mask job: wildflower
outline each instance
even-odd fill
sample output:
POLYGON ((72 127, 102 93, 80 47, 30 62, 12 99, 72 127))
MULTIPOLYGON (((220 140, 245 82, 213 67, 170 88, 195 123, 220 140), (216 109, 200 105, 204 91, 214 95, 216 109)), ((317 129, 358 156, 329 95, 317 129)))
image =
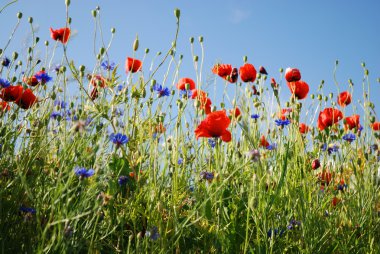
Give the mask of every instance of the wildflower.
MULTIPOLYGON (((9 111, 10 109, 10 107, 7 102, 4 101, 0 101, 0 112, 3 111, 1 112, 9 111)), ((1 144, 0 147, 1 149, 1 144)))
POLYGON ((287 81, 288 82, 295 82, 300 80, 301 78, 301 74, 299 70, 295 68, 287 68, 285 72, 285 78, 287 81))
POLYGON ((271 144, 267 146, 266 145, 266 149, 271 151, 276 149, 277 148, 277 144, 273 143, 274 144, 271 144))
POLYGON ((278 119, 276 120, 275 121, 276 125, 279 126, 283 127, 289 125, 291 121, 288 119, 284 120, 278 119))
POLYGON ((345 140, 351 143, 353 141, 357 138, 356 137, 354 134, 350 133, 347 133, 349 134, 345 134, 343 137, 343 140, 345 140))
POLYGON ((129 140, 127 136, 120 133, 114 134, 116 133, 114 133, 110 135, 110 140, 118 147, 127 143, 129 140))
POLYGON ((347 116, 344 120, 344 125, 345 129, 347 129, 351 130, 355 128, 360 128, 361 126, 359 122, 360 120, 360 116, 356 114, 353 115, 348 117, 347 116))
POLYGON ((192 99, 196 99, 203 100, 205 98, 207 98, 207 93, 202 90, 198 89, 194 89, 192 90, 191 91, 191 97, 192 99))
POLYGON ((252 161, 256 162, 260 160, 260 153, 258 149, 254 149, 252 150, 248 152, 247 151, 247 155, 252 161))
POLYGON ((4 57, 3 59, 2 57, 1 64, 1 65, 5 67, 9 67, 10 63, 10 59, 6 57, 4 57))
POLYGON ((273 78, 271 78, 271 86, 273 89, 277 89, 278 87, 278 85, 275 79, 273 78))
POLYGON ((330 154, 334 152, 337 152, 339 150, 339 146, 336 144, 330 144, 327 149, 329 155, 330 154))
POLYGON ((61 112, 53 111, 50 116, 50 118, 55 119, 55 120, 59 119, 63 117, 63 114, 61 112))
POLYGON ((177 165, 182 165, 183 163, 183 159, 181 158, 179 158, 177 162, 179 164, 177 165))
POLYGON ((99 94, 98 90, 95 86, 91 91, 90 96, 91 100, 96 100, 94 99, 98 98, 99 94))
POLYGON ((297 228, 301 226, 301 222, 296 220, 292 219, 287 227, 288 230, 294 230, 292 229, 297 228))
POLYGON ((324 170, 323 172, 318 174, 318 177, 321 182, 321 184, 322 186, 329 185, 329 182, 330 184, 332 178, 332 174, 328 171, 326 171, 324 170))
POLYGON ((124 86, 122 84, 118 84, 120 85, 116 85, 118 86, 116 87, 118 92, 121 92, 123 90, 124 86))
POLYGON ((65 109, 67 107, 67 103, 65 101, 55 100, 54 102, 54 106, 57 106, 58 108, 65 109))
POLYGON ((119 177, 118 180, 118 184, 121 186, 126 185, 127 181, 128 183, 129 178, 130 177, 126 176, 123 175, 119 177))
POLYGON ((236 108, 230 110, 230 114, 235 118, 237 119, 241 114, 241 112, 239 108, 238 107, 234 107, 236 108))
POLYGON ((309 87, 307 83, 301 80, 297 81, 287 82, 288 87, 293 95, 298 99, 300 100, 305 99, 309 91, 309 87))
POLYGON ((279 235, 281 237, 285 232, 285 230, 276 228, 277 229, 271 230, 273 229, 269 229, 267 233, 268 238, 272 238, 272 236, 276 236, 279 235))
POLYGON ((51 78, 47 73, 44 72, 46 71, 41 71, 37 72, 34 76, 41 84, 44 84, 52 80, 52 76, 51 78))
POLYGON ((197 102, 199 102, 199 106, 200 110, 204 110, 206 114, 210 114, 211 112, 211 105, 212 103, 210 99, 208 98, 203 98, 205 97, 201 98, 199 96, 199 100, 198 98, 194 103, 196 107, 198 105, 197 102))
POLYGON ((94 175, 95 171, 93 169, 89 169, 87 170, 86 168, 82 167, 77 167, 73 170, 75 170, 75 174, 81 178, 81 179, 90 177, 94 175))
POLYGON ((225 111, 216 111, 211 113, 206 116, 206 117, 199 125, 195 131, 196 136, 197 140, 200 137, 208 137, 206 138, 215 137, 220 137, 224 142, 228 142, 231 141, 231 134, 227 129, 230 123, 230 119, 227 116, 225 111))
POLYGON ((344 107, 350 104, 352 100, 352 96, 351 95, 348 91, 343 91, 345 92, 342 92, 338 95, 337 102, 341 107, 344 107))
POLYGON ((125 69, 126 73, 130 72, 134 73, 141 70, 142 66, 142 62, 140 60, 128 57, 127 58, 125 64, 125 69))
POLYGON ((343 119, 343 114, 340 110, 332 108, 327 108, 320 112, 318 119, 318 126, 319 130, 323 130, 327 127, 331 126, 336 123, 342 119, 343 119))
POLYGON ((62 28, 55 30, 54 30, 51 28, 50 27, 51 37, 53 40, 63 42, 61 43, 66 44, 70 36, 71 31, 70 28, 62 28))
POLYGON ((293 108, 284 108, 280 110, 282 111, 278 113, 278 117, 282 120, 284 120, 288 119, 293 110, 291 109, 293 108))
POLYGON ((114 70, 115 66, 115 63, 114 62, 110 62, 107 60, 106 60, 102 62, 101 65, 102 66, 104 70, 109 71, 110 71, 114 70))
POLYGON ((240 67, 239 71, 240 77, 243 82, 253 82, 255 81, 257 72, 255 68, 252 64, 247 63, 240 67))
POLYGON ((3 88, 7 88, 11 85, 9 81, 5 79, 0 78, 0 87, 3 88))
POLYGON ((308 130, 309 132, 309 127, 304 123, 300 123, 299 126, 299 130, 301 134, 307 134, 308 130))
POLYGON ((31 76, 33 77, 23 77, 22 81, 26 84, 30 86, 34 86, 33 87, 38 85, 39 83, 39 82, 35 76, 31 76))
POLYGON ((18 106, 24 109, 28 109, 32 107, 37 101, 37 97, 33 94, 32 90, 31 90, 28 88, 23 91, 21 95, 15 102, 18 106))
POLYGON ((380 122, 373 122, 375 123, 371 124, 371 128, 375 131, 379 131, 380 129, 380 122))
POLYGON ((266 139, 264 135, 262 137, 261 135, 260 141, 260 145, 263 147, 268 147, 270 144, 269 143, 266 139))
POLYGON ((210 138, 208 139, 208 143, 213 149, 215 147, 216 143, 216 142, 215 138, 210 138))
POLYGON ((341 202, 341 199, 340 199, 335 196, 334 196, 332 200, 331 205, 334 207, 341 202))
POLYGON ((263 66, 260 66, 259 69, 259 73, 261 74, 268 75, 267 71, 266 70, 263 66))
POLYGON ((150 239, 155 241, 156 240, 160 237, 160 235, 158 231, 158 228, 155 226, 150 229, 151 230, 146 231, 145 236, 150 238, 150 239))
POLYGON ((176 86, 178 88, 176 89, 183 90, 191 90, 195 89, 196 86, 194 81, 190 78, 180 78, 176 86))
POLYGON ((338 184, 337 186, 337 190, 339 191, 343 191, 348 188, 348 185, 344 182, 343 178, 338 184))
POLYGON ((92 84, 95 87, 99 87, 103 88, 106 87, 107 83, 107 79, 105 78, 101 75, 97 74, 98 75, 89 75, 91 86, 92 84))
POLYGON ((237 81, 238 77, 238 72, 237 68, 231 68, 233 67, 229 64, 217 64, 213 67, 212 71, 215 75, 216 74, 227 81, 231 82, 229 83, 234 83, 237 81))
POLYGON ((251 117, 253 119, 257 119, 261 116, 258 114, 252 114, 251 117))
POLYGON ((169 88, 165 87, 164 89, 162 86, 163 85, 156 84, 153 86, 153 90, 157 92, 158 92, 158 97, 168 96, 170 95, 170 91, 169 88))
POLYGON ((24 213, 32 214, 36 214, 36 210, 34 208, 22 206, 19 208, 19 212, 20 211, 24 213))
POLYGON ((315 170, 319 168, 320 167, 320 163, 319 159, 314 159, 312 163, 312 169, 315 170))
POLYGON ((206 180, 210 182, 214 179, 214 173, 212 172, 202 171, 200 174, 201 179, 206 180))

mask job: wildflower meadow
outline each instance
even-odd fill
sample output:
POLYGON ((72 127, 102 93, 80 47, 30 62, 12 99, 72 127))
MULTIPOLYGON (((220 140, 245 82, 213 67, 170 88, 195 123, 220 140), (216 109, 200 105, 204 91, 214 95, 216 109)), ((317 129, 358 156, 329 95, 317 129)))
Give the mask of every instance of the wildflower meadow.
MULTIPOLYGON (((192 37, 187 41, 192 55, 179 53, 177 47, 181 29, 181 9, 163 15, 172 16, 172 42, 158 53, 140 47, 141 42, 138 34, 119 54, 126 56, 124 62, 114 62, 110 50, 114 37, 119 36, 115 28, 100 30, 101 5, 88 13, 94 20, 96 35, 93 42, 87 42, 96 51, 91 66, 81 64, 81 57, 70 53, 71 45, 76 43, 74 29, 76 20, 71 19, 71 1, 66 0, 60 5, 66 16, 59 27, 51 27, 46 38, 33 29, 34 19, 19 12, 4 26, 13 27, 6 44, 0 47, 0 253, 380 253, 380 124, 370 92, 378 83, 372 82, 365 62, 361 62, 360 83, 352 81, 338 82, 335 75, 340 61, 335 62, 330 79, 313 85, 302 74, 302 66, 293 66, 269 72, 265 66, 251 57, 241 56, 241 62, 230 63, 219 60, 208 66, 204 60, 206 36, 192 37), (30 24, 31 39, 24 54, 9 50, 20 23, 30 24), (194 71, 188 73, 181 71, 186 57, 190 58, 194 71), (323 92, 327 83, 335 90, 330 93, 323 92)), ((5 5, 0 12, 9 11, 5 5)))

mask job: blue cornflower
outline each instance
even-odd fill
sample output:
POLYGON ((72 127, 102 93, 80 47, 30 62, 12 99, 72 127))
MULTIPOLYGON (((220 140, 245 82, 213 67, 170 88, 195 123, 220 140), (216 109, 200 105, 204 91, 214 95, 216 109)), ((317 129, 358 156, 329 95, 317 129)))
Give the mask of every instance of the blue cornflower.
POLYGON ((107 60, 106 60, 102 62, 101 65, 102 66, 104 70, 109 71, 110 71, 114 70, 115 66, 115 63, 114 62, 110 62, 107 60))
POLYGON ((267 233, 268 238, 271 238, 273 236, 278 236, 276 235, 282 236, 285 232, 285 230, 276 228, 277 229, 271 230, 273 229, 269 229, 267 233))
POLYGON ((95 172, 93 169, 89 169, 87 170, 86 168, 82 167, 77 167, 73 170, 75 170, 75 174, 78 176, 82 178, 87 178, 93 176, 95 172))
POLYGON ((351 143, 351 142, 355 140, 356 138, 355 134, 349 133, 343 136, 343 140, 345 140, 351 143))
POLYGON ((4 79, 0 78, 0 87, 5 88, 9 87, 11 85, 9 81, 4 79))
POLYGON ((213 149, 215 147, 216 143, 216 142, 215 138, 210 138, 208 139, 208 143, 213 149))
POLYGON ((61 68, 61 66, 62 65, 59 64, 55 65, 54 70, 55 72, 59 72, 61 68))
POLYGON ((153 87, 153 90, 157 92, 158 92, 158 97, 168 96, 170 95, 170 91, 169 88, 165 87, 161 87, 163 86, 159 84, 155 84, 153 87))
POLYGON ((42 71, 40 72, 35 74, 34 76, 37 80, 43 84, 44 84, 52 80, 52 77, 51 77, 46 73, 42 71))
POLYGON ((330 154, 334 152, 337 152, 339 150, 339 146, 335 144, 330 144, 327 149, 329 155, 330 154))
POLYGON ((25 213, 36 214, 36 210, 33 208, 21 206, 19 209, 20 211, 25 213))
POLYGON ((121 187, 122 186, 124 185, 128 182, 129 178, 128 176, 123 176, 125 175, 121 176, 118 178, 118 183, 121 187))
POLYGON ((190 90, 181 90, 179 91, 180 97, 184 97, 184 96, 188 98, 192 96, 192 91, 190 90))
POLYGON ((211 172, 204 171, 200 173, 200 176, 202 179, 210 181, 213 180, 214 176, 214 174, 215 173, 211 172))
POLYGON ((251 117, 253 119, 257 119, 261 116, 258 114, 252 114, 251 117))
POLYGON ((182 157, 181 159, 180 157, 177 162, 179 164, 177 165, 182 165, 183 161, 182 157))
POLYGON ((63 117, 63 114, 61 112, 53 111, 50 116, 50 118, 57 120, 58 118, 58 120, 63 117))
POLYGON ((118 108, 116 108, 115 111, 115 115, 118 116, 123 116, 124 112, 122 109, 118 108))
POLYGON ((124 87, 122 84, 118 84, 120 85, 116 85, 118 86, 116 87, 118 92, 122 91, 124 87))
POLYGON ((59 108, 63 108, 63 109, 67 107, 67 103, 65 101, 55 100, 54 102, 54 106, 58 106, 59 108))
POLYGON ((129 140, 127 136, 120 133, 114 134, 116 133, 112 133, 110 136, 110 140, 117 146, 119 147, 120 146, 126 144, 129 140))
POLYGON ((10 59, 6 57, 5 57, 1 60, 1 64, 5 67, 9 67, 10 61, 10 59))
POLYGON ((146 231, 145 236, 150 238, 150 239, 155 241, 156 240, 160 237, 160 234, 158 232, 158 228, 155 226, 153 227, 149 230, 146 231))
POLYGON ((273 150, 277 148, 277 144, 274 143, 269 145, 265 148, 268 150, 273 150))
POLYGON ((280 127, 286 126, 290 124, 290 120, 288 119, 283 120, 279 119, 275 120, 275 122, 277 126, 282 126, 280 127))
POLYGON ((292 219, 287 227, 288 230, 291 230, 300 226, 301 226, 301 222, 296 220, 292 219))
POLYGON ((326 151, 327 147, 327 144, 325 143, 320 146, 320 147, 322 151, 326 151))
POLYGON ((348 188, 348 185, 345 183, 342 184, 341 182, 340 184, 338 184, 337 188, 339 191, 343 191, 348 188))
POLYGON ((85 122, 85 126, 87 126, 91 123, 93 119, 90 117, 88 117, 85 122))

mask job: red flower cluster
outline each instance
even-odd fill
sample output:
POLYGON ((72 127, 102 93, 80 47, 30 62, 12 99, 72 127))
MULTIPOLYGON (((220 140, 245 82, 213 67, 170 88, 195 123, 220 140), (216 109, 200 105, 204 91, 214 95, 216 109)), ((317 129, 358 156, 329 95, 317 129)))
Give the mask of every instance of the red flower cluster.
POLYGON ((232 83, 238 82, 237 81, 240 73, 240 77, 243 82, 254 82, 256 78, 257 72, 255 68, 252 64, 246 63, 244 65, 239 68, 239 74, 237 68, 233 68, 230 64, 217 64, 212 68, 212 72, 217 75, 229 82, 232 83))
POLYGON ((30 89, 25 89, 20 85, 16 85, 18 86, 10 86, 6 88, 3 88, 0 92, 0 98, 6 102, 13 102, 17 104, 20 107, 24 109, 28 109, 33 106, 33 104, 37 102, 37 98, 30 89))
POLYGON ((287 85, 291 92, 296 98, 300 100, 305 99, 309 91, 309 87, 307 83, 305 81, 299 80, 301 79, 301 75, 299 70, 295 68, 287 68, 285 75, 285 79, 287 80, 287 85))
POLYGON ((213 137, 219 137, 225 142, 230 142, 231 140, 231 133, 226 129, 229 127, 230 121, 224 110, 220 110, 222 111, 218 111, 212 112, 206 116, 206 117, 199 125, 195 131, 196 136, 197 140, 200 137, 212 138, 213 137))

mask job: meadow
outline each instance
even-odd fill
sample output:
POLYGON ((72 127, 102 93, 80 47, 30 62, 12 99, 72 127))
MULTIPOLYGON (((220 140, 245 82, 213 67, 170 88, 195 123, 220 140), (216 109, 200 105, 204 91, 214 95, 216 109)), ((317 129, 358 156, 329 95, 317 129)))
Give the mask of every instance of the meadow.
MULTIPOLYGON (((369 70, 362 64, 362 94, 354 93, 353 83, 337 84, 334 74, 328 82, 335 84, 336 92, 324 94, 325 81, 311 85, 302 79, 302 66, 279 69, 278 73, 267 73, 266 68, 242 55, 242 63, 216 63, 212 66, 204 65, 203 37, 189 39, 190 48, 200 47, 202 55, 191 55, 196 75, 179 75, 183 57, 176 52, 181 16, 180 9, 174 10, 173 22, 176 26, 172 44, 165 50, 156 54, 152 62, 144 61, 150 50, 139 48, 139 37, 127 45, 125 63, 114 63, 108 53, 117 30, 111 29, 111 41, 105 42, 101 34, 96 39, 100 44, 92 67, 78 64, 81 60, 69 57, 71 38, 70 0, 66 0, 66 26, 50 29, 51 38, 42 39, 31 29, 33 39, 24 60, 18 52, 7 51, 20 22, 34 23, 33 18, 24 17, 22 13, 15 14, 16 25, 6 45, 1 45, 0 59, 0 251, 4 253, 380 253, 380 177, 379 158, 380 119, 376 119, 375 104, 369 100, 371 87, 369 70), (363 113, 350 112, 358 99, 363 113), (281 91, 290 91, 292 95, 284 100, 281 91), (41 57, 35 55, 37 48, 47 53, 41 57), (53 59, 59 59, 59 65, 53 65, 53 59)), ((92 15, 96 21, 101 9, 94 9, 92 15)), ((337 60, 334 73, 340 64, 337 60)))

